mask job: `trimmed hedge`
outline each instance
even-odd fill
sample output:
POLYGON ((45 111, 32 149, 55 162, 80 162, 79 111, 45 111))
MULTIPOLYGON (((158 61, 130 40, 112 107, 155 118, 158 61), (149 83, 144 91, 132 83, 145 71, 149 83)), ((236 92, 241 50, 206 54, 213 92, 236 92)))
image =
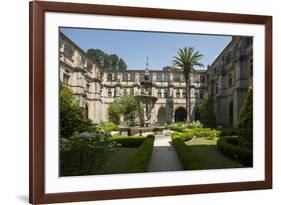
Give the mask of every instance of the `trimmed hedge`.
POLYGON ((112 136, 112 138, 110 138, 118 144, 121 144, 122 147, 137 147, 141 146, 141 144, 145 141, 147 137, 145 136, 112 136))
MULTIPOLYGON (((220 131, 216 130, 213 130, 209 128, 195 128, 191 129, 182 129, 184 130, 179 132, 183 134, 186 136, 190 136, 203 137, 207 137, 212 138, 221 136, 220 135, 220 131)), ((180 130, 179 128, 178 130, 180 130)))
POLYGON ((150 160, 152 154, 155 136, 151 134, 152 135, 148 135, 147 137, 140 147, 139 147, 137 152, 133 157, 129 163, 129 166, 128 171, 131 173, 147 172, 150 160))
POLYGON ((233 128, 224 128, 220 130, 220 135, 221 137, 226 136, 237 136, 238 134, 238 133, 237 129, 233 128))
POLYGON ((172 133, 172 139, 174 139, 178 138, 182 140, 183 141, 188 141, 192 139, 194 135, 193 136, 193 132, 187 132, 181 133, 176 132, 172 133))
POLYGON ((178 136, 180 135, 175 135, 171 137, 173 142, 178 156, 185 171, 186 170, 198 170, 203 169, 203 165, 201 161, 191 150, 185 143, 183 140, 184 139, 178 136))
POLYGON ((186 128, 181 126, 176 125, 172 125, 171 127, 170 125, 170 130, 178 132, 184 132, 186 128))
POLYGON ((115 124, 113 123, 105 123, 107 124, 103 124, 99 126, 103 131, 108 132, 115 131, 119 131, 119 127, 115 124))
POLYGON ((217 142, 217 146, 220 150, 223 153, 229 157, 233 159, 238 159, 242 164, 246 166, 251 167, 253 166, 253 157, 252 150, 246 147, 242 147, 238 145, 239 141, 239 138, 237 137, 233 137, 227 136, 229 137, 224 137, 219 139, 217 142))

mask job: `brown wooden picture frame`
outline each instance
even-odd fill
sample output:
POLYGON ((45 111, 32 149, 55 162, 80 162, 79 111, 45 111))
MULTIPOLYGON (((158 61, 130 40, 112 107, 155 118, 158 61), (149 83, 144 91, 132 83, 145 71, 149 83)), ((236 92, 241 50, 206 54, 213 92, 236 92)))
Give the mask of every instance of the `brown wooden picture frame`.
POLYGON ((222 13, 190 11, 148 8, 144 8, 113 6, 86 4, 49 2, 35 1, 30 3, 29 7, 30 11, 30 32, 29 36, 30 48, 30 90, 30 114, 30 129, 29 157, 30 163, 29 170, 29 182, 30 186, 29 195, 29 199, 32 204, 98 200, 145 197, 205 193, 234 191, 264 189, 268 189, 272 188, 272 17, 268 16, 222 13), (258 181, 194 185, 174 186, 109 190, 79 192, 46 194, 44 188, 44 132, 45 128, 44 123, 44 102, 45 98, 44 69, 44 16, 45 12, 61 12, 83 14, 94 14, 133 17, 191 20, 202 21, 236 23, 258 24, 265 26, 265 69, 264 73, 265 79, 265 146, 265 181, 258 181))

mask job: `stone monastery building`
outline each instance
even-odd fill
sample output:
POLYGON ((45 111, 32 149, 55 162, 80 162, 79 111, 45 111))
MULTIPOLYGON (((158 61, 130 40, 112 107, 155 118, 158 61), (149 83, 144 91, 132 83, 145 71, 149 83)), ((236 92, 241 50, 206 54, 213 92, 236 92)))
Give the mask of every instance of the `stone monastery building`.
MULTIPOLYGON (((191 122, 198 119, 198 108, 202 102, 204 95, 208 94, 214 98, 215 104, 214 111, 216 115, 217 124, 226 127, 233 127, 237 126, 240 110, 246 95, 248 87, 252 86, 253 68, 253 46, 252 37, 237 37, 232 37, 232 40, 213 62, 204 70, 192 70, 190 77, 191 122)), ((59 74, 60 82, 68 85, 80 101, 80 105, 86 108, 88 117, 95 123, 108 122, 107 108, 116 98, 129 93, 136 95, 145 91, 141 89, 140 84, 144 79, 145 70, 136 70, 116 71, 100 69, 87 54, 66 36, 60 32, 59 41, 59 74)), ((151 95, 158 97, 151 114, 153 124, 161 124, 184 121, 186 118, 186 91, 185 80, 182 71, 177 68, 166 67, 161 70, 150 70, 149 72, 152 82, 151 95)))

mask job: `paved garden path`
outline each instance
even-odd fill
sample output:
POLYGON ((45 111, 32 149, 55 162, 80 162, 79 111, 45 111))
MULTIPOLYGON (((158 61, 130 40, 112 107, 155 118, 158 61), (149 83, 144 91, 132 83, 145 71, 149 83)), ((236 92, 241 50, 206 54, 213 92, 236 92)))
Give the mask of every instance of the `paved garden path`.
POLYGON ((174 147, 172 144, 171 136, 169 134, 168 136, 162 135, 156 135, 155 138, 153 151, 149 167, 149 171, 151 172, 162 171, 176 171, 183 170, 174 147))

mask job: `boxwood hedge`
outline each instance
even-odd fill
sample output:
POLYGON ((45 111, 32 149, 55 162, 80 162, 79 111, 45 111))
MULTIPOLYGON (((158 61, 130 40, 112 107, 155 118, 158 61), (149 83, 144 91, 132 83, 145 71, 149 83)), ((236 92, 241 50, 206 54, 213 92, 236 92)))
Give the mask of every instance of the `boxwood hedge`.
POLYGON ((148 135, 145 140, 138 149, 137 153, 136 153, 130 161, 128 171, 131 173, 147 172, 150 160, 152 154, 155 136, 151 134, 152 135, 148 135))
POLYGON ((118 144, 121 144, 122 147, 137 147, 141 146, 141 144, 145 141, 146 137, 147 136, 112 136, 112 138, 110 138, 118 144))
POLYGON ((237 137, 233 137, 230 136, 221 138, 217 141, 217 145, 221 152, 233 159, 238 159, 242 164, 246 166, 251 167, 253 166, 253 157, 252 150, 246 147, 239 146, 239 138, 237 137))

